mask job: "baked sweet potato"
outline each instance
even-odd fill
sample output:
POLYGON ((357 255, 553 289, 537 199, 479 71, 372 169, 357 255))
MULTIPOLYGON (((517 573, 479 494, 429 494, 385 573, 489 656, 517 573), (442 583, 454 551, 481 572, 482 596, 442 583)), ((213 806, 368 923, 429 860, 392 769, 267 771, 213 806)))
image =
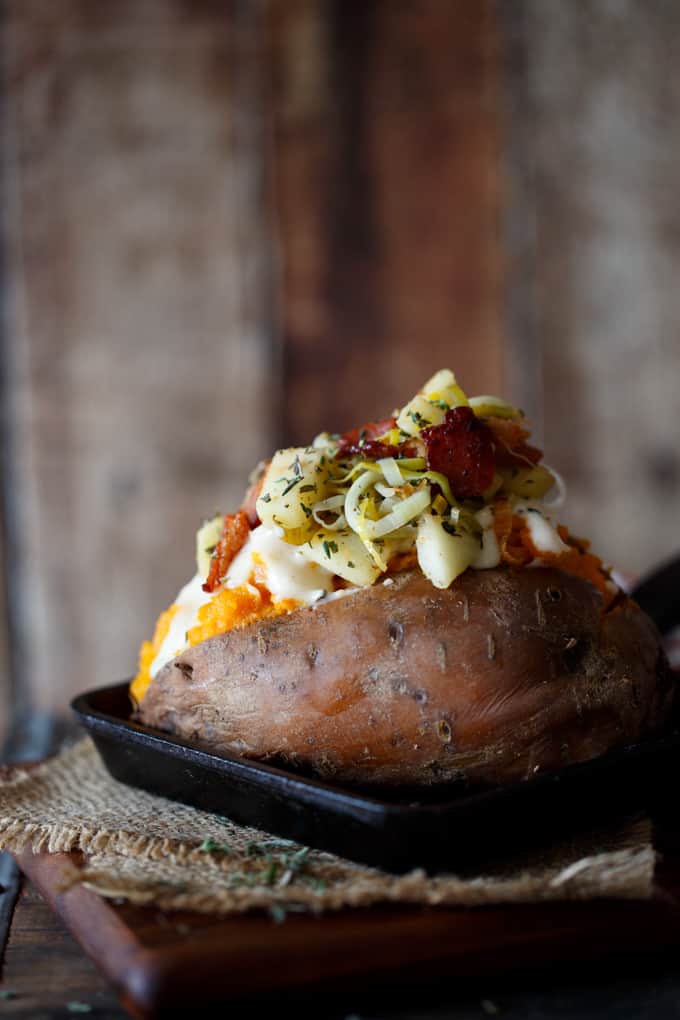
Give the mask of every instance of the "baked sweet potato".
POLYGON ((136 714, 139 721, 212 750, 283 761, 348 784, 431 785, 465 777, 472 783, 503 783, 592 758, 659 728, 670 714, 674 687, 655 627, 631 600, 621 597, 604 612, 602 595, 587 581, 554 568, 466 570, 448 589, 438 590, 417 570, 342 597, 213 637, 183 652, 155 676, 136 714))

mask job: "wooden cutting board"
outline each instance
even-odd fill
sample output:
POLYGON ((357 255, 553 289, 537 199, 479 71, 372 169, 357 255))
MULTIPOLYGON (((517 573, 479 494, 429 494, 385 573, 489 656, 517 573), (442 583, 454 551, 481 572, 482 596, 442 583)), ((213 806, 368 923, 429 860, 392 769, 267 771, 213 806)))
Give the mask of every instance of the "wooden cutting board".
POLYGON ((186 912, 166 912, 107 901, 79 885, 65 890, 65 878, 79 858, 73 854, 48 855, 25 852, 18 862, 103 973, 114 984, 126 1008, 136 1017, 156 1017, 165 1009, 194 1009, 218 1003, 280 995, 283 990, 311 992, 321 984, 326 1001, 336 987, 344 992, 389 980, 390 985, 423 982, 439 977, 456 978, 498 974, 562 962, 591 961, 615 954, 642 954, 680 944, 680 857, 668 856, 660 870, 658 895, 651 901, 593 901, 586 903, 552 903, 468 909, 387 907, 351 910, 321 916, 289 915, 282 924, 260 914, 221 918, 186 912))

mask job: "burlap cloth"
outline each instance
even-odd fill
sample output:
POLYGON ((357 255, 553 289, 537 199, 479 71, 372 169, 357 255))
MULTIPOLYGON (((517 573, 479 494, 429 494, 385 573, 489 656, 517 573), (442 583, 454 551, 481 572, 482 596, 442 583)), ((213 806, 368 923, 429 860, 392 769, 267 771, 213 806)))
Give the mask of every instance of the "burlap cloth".
POLYGON ((420 869, 402 876, 394 876, 249 829, 222 818, 130 788, 115 781, 107 773, 88 738, 35 770, 10 769, 0 786, 0 847, 17 853, 30 846, 36 852, 82 851, 86 856, 84 868, 74 868, 72 882, 82 882, 100 894, 158 906, 225 914, 265 908, 279 921, 289 911, 319 911, 388 902, 474 906, 491 903, 607 897, 646 898, 652 894, 655 856, 651 843, 651 827, 647 819, 636 820, 479 873, 449 874, 428 878, 420 869))

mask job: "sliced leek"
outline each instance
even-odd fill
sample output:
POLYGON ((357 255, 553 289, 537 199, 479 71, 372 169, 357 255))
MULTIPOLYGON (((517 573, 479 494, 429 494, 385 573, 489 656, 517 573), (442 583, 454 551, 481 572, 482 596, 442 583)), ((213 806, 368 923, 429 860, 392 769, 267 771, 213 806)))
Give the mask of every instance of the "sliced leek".
POLYGON ((469 404, 477 417, 495 417, 515 420, 523 417, 522 412, 517 408, 508 402, 495 396, 489 395, 481 395, 469 398, 469 404))
POLYGON ((388 514, 375 520, 369 519, 362 504, 366 504, 368 491, 380 477, 376 472, 367 472, 356 479, 347 494, 344 511, 349 526, 363 539, 371 541, 387 536, 391 532, 402 527, 420 514, 430 505, 430 487, 425 485, 398 503, 388 514))
POLYGON ((502 488, 506 492, 527 499, 541 499, 555 485, 555 477, 550 470, 540 464, 535 466, 502 472, 504 476, 502 488))
POLYGON ((386 481, 391 486, 398 487, 403 484, 403 477, 399 466, 394 458, 390 457, 380 459, 376 462, 377 466, 381 470, 386 481))
POLYGON ((468 405, 468 398, 457 382, 454 373, 447 368, 439 371, 424 384, 422 391, 428 400, 438 403, 444 411, 455 407, 468 405))

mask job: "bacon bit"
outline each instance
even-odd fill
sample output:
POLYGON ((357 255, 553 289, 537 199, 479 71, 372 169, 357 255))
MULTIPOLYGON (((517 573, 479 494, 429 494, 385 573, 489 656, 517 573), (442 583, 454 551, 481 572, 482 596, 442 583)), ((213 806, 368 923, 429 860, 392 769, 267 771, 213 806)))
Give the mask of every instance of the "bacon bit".
POLYGON ((545 552, 536 548, 531 539, 530 530, 521 516, 513 514, 508 503, 499 503, 496 507, 494 519, 494 527, 499 546, 502 561, 513 567, 524 567, 536 560, 546 566, 554 566, 566 572, 580 577, 590 582, 603 595, 606 610, 616 597, 616 592, 611 591, 607 583, 607 577, 600 559, 587 551, 589 543, 571 536, 565 526, 559 524, 557 531, 564 542, 571 547, 568 551, 560 553, 545 552))
POLYGON ((588 540, 571 535, 565 525, 558 525, 557 531, 561 539, 567 544, 574 547, 580 552, 585 554, 589 552, 592 543, 588 540))
POLYGON ((495 507, 494 518, 494 526, 502 561, 509 565, 518 567, 525 566, 535 558, 535 554, 527 543, 529 532, 522 517, 514 514, 508 502, 498 502, 495 507))
POLYGON ((417 568, 418 563, 417 554, 413 551, 407 551, 409 552, 399 553, 392 557, 388 564, 388 573, 393 574, 417 568))
POLYGON ((493 436, 495 451, 496 463, 498 467, 526 466, 532 466, 540 462, 543 455, 542 451, 526 442, 530 433, 528 429, 518 422, 494 417, 484 419, 493 436))
POLYGON ((234 558, 245 543, 250 531, 249 521, 246 512, 240 511, 234 514, 226 515, 222 533, 214 551, 207 580, 202 586, 203 590, 207 592, 214 592, 219 586, 234 558))
POLYGON ((443 424, 425 428, 420 432, 426 446, 428 467, 446 476, 450 483, 454 496, 460 499, 480 497, 494 481, 495 467, 493 436, 487 425, 477 418, 469 407, 457 407, 447 411, 443 424))
POLYGON ((248 488, 244 497, 240 510, 245 514, 251 529, 261 523, 257 512, 256 503, 262 489, 266 472, 270 462, 267 462, 266 466, 258 480, 248 488))
POLYGON ((339 442, 338 454, 340 457, 353 454, 359 454, 371 460, 375 460, 390 456, 394 457, 401 451, 396 447, 378 442, 378 438, 394 428, 396 424, 396 418, 391 418, 369 423, 351 430, 341 436, 339 442))

